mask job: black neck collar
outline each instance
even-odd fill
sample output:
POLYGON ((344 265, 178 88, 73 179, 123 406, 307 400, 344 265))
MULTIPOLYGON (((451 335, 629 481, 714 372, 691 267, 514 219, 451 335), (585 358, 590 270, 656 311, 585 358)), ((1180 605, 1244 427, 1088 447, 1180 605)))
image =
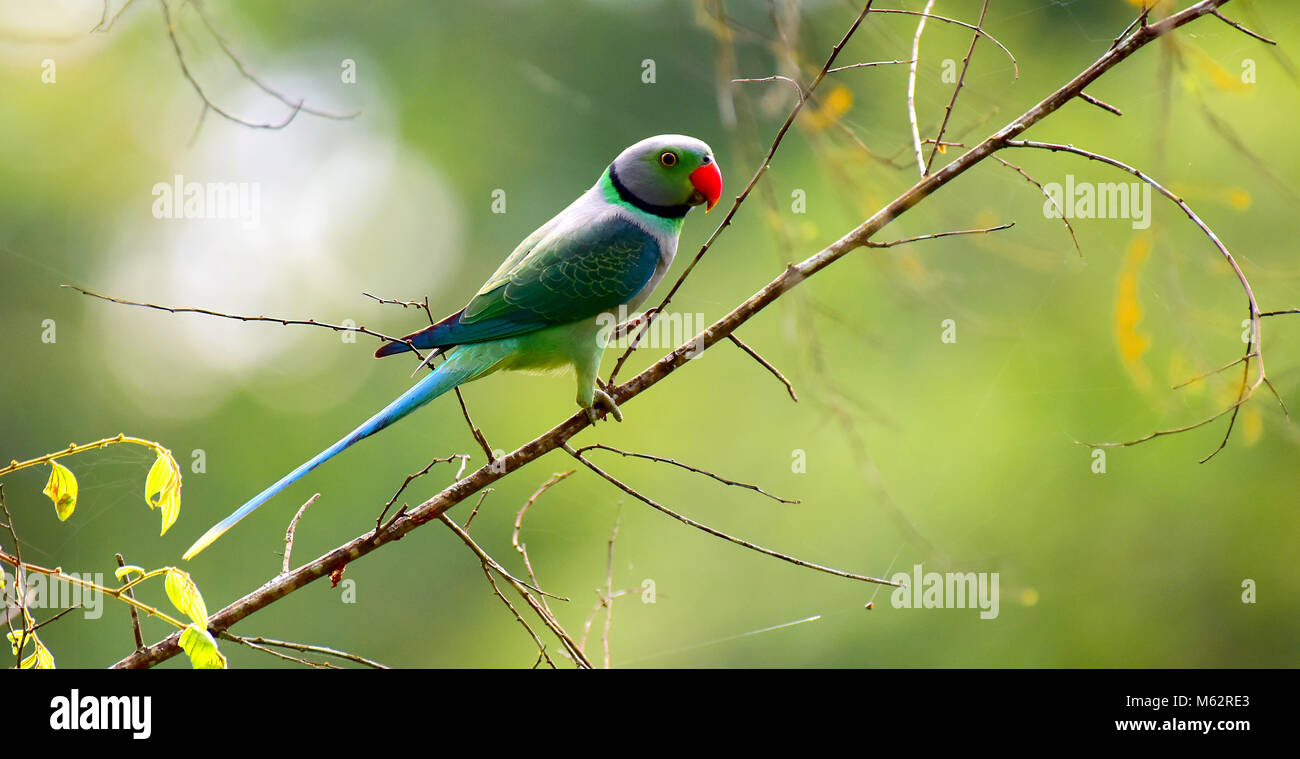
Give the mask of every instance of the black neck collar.
POLYGON ((652 204, 635 195, 618 177, 614 164, 612 162, 608 171, 611 182, 619 197, 625 202, 643 211, 663 218, 676 219, 684 217, 692 207, 685 204, 670 206, 652 204))

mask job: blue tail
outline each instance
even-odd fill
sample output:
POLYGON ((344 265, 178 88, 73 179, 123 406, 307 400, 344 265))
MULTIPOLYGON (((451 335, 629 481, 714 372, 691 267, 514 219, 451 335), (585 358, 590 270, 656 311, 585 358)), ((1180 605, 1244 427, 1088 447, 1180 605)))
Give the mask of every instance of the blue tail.
POLYGON ((382 410, 337 442, 298 467, 262 492, 204 533, 183 555, 183 559, 190 559, 208 546, 239 521, 308 473, 361 440, 382 430, 437 397, 468 381, 487 373, 495 365, 493 361, 480 361, 479 351, 462 349, 452 354, 441 366, 426 376, 382 410))

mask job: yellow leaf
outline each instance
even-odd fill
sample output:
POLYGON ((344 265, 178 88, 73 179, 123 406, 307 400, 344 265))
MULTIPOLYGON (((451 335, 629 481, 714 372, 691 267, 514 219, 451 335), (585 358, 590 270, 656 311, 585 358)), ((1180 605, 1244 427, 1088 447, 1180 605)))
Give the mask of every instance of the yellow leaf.
POLYGON ((17 631, 6 634, 11 646, 11 651, 16 657, 19 653, 19 642, 21 641, 24 647, 30 642, 34 645, 33 653, 22 659, 19 664, 19 669, 55 669, 55 663, 52 654, 32 631, 17 631))
POLYGON ((1219 90, 1237 92, 1247 91, 1251 90, 1251 85, 1242 81, 1241 77, 1233 74, 1223 67, 1208 54, 1194 46, 1189 45, 1184 48, 1191 51, 1195 60, 1208 77, 1213 85, 1219 90))
POLYGON ((1248 407, 1242 411, 1242 420, 1241 418, 1243 441, 1247 447, 1255 445, 1261 437, 1263 432, 1263 428, 1262 417, 1258 409, 1253 407, 1248 407))
POLYGON ((819 108, 809 114, 807 124, 814 129, 823 129, 836 123, 852 107, 853 99, 852 91, 844 85, 836 85, 825 98, 819 108))
POLYGON ((1150 251, 1150 240, 1145 237, 1136 237, 1130 247, 1117 286, 1117 296, 1115 316, 1115 336, 1122 360, 1140 386, 1150 385, 1150 375, 1141 361, 1142 357, 1150 347, 1150 339, 1145 335, 1139 333, 1136 328, 1143 316, 1138 294, 1139 273, 1143 263, 1150 251))
POLYGON ((78 492, 78 485, 75 477, 71 471, 56 461, 51 461, 52 472, 43 492, 52 500, 56 508, 56 512, 60 521, 66 521, 74 511, 78 492))
POLYGON ((1238 188, 1229 191, 1228 198, 1232 207, 1239 210, 1246 210, 1252 205, 1252 196, 1248 191, 1238 188))
POLYGON ((1157 18, 1166 14, 1171 4, 1171 0, 1125 0, 1128 4, 1145 10, 1150 9, 1157 18))
POLYGON ((147 476, 145 488, 145 501, 151 509, 161 507, 162 525, 160 534, 164 535, 177 519, 180 507, 181 473, 178 465, 169 450, 160 449, 158 456, 147 476))
POLYGON ((122 581, 130 574, 144 575, 146 572, 142 567, 134 565, 125 565, 115 570, 115 576, 117 580, 122 581))
POLYGON ((208 613, 200 592, 188 573, 175 568, 168 568, 166 575, 165 586, 168 597, 179 610, 204 629, 209 625, 208 613))
POLYGON ((227 665, 227 660, 219 651, 215 640, 207 630, 193 623, 182 632, 179 643, 191 661, 192 665, 195 669, 225 669, 227 665))

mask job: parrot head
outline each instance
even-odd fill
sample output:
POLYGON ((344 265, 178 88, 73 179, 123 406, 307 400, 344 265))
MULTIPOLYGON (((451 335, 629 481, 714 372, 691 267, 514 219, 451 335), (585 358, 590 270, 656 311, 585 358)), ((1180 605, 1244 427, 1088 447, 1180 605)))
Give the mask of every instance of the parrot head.
POLYGON ((716 205, 722 193, 722 178, 710 147, 701 140, 682 135, 657 135, 643 140, 625 149, 610 166, 610 175, 619 191, 646 206, 671 209, 706 204, 706 213, 716 205))

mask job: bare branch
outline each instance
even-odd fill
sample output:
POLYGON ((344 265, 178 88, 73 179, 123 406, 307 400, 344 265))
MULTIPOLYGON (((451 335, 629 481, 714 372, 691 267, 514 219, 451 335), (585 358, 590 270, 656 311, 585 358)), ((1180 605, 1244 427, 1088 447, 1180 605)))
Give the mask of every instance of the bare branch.
POLYGON ((1082 258, 1082 251, 1072 224, 1058 201, 1046 189, 1043 184, 1030 175, 1021 167, 995 155, 993 158, 1003 165, 1020 174, 1024 179, 1038 188, 1057 210, 1070 235, 1077 254, 1082 258))
POLYGON ((1071 153, 1118 168, 1139 178, 1178 206, 1184 213, 1208 238, 1233 270, 1247 298, 1249 318, 1251 323, 1250 336, 1245 353, 1242 379, 1237 401, 1228 407, 1201 421, 1185 426, 1157 431, 1137 439, 1124 442, 1088 444, 1095 447, 1133 445, 1159 437, 1195 429, 1230 413, 1229 423, 1221 443, 1200 462, 1208 461, 1226 446, 1240 408, 1266 380, 1262 351, 1261 314, 1252 287, 1234 257, 1211 229, 1187 204, 1184 200, 1138 169, 1106 156, 1069 145, 1031 141, 1009 140, 1004 146, 1014 148, 1030 148, 1071 153), (1256 360, 1258 376, 1254 383, 1248 383, 1251 356, 1256 360))
MULTIPOLYGON (((233 51, 225 39, 216 29, 207 16, 202 3, 194 2, 187 5, 193 9, 227 58, 231 61, 241 75, 265 93, 285 105, 303 113, 332 120, 350 120, 359 115, 360 111, 342 114, 306 107, 302 101, 295 102, 271 87, 251 72, 233 51)), ((211 107, 205 97, 205 106, 211 107)))
MULTIPOLYGON (((1010 60, 1013 66, 1015 77, 1019 78, 1018 62, 1010 50, 997 39, 981 28, 971 24, 931 13, 897 9, 873 9, 872 13, 883 14, 896 14, 916 16, 923 16, 927 18, 964 27, 987 39, 1001 49, 1010 60)), ((1228 0, 1220 0, 1224 3, 1228 0)))
POLYGON ((799 399, 790 381, 773 365, 733 333, 727 336, 731 341, 777 378, 785 387, 793 401, 797 402, 799 399))
POLYGON ((453 389, 458 401, 464 419, 472 435, 483 451, 489 464, 495 462, 495 456, 492 447, 481 430, 473 421, 469 411, 461 388, 458 386, 453 389))
MULTIPOLYGON (((624 457, 633 457, 660 463, 665 463, 695 473, 703 475, 727 485, 752 490, 780 503, 789 504, 798 504, 802 501, 783 498, 770 493, 755 485, 731 480, 710 471, 704 470, 672 459, 619 449, 608 445, 596 443, 585 446, 575 452, 580 455, 590 450, 602 450, 616 453, 624 457)), ((570 471, 565 475, 574 473, 570 471)))
POLYGON ((1274 40, 1257 33, 1225 17, 1217 9, 1211 13, 1223 22, 1255 39, 1270 45, 1277 45, 1278 43, 1274 40))
POLYGON ((422 309, 426 314, 431 325, 437 322, 431 311, 428 300, 428 296, 425 296, 422 301, 408 301, 393 299, 382 298, 368 292, 363 291, 362 295, 372 299, 381 304, 389 304, 402 306, 404 309, 413 307, 422 309))
POLYGON ((899 583, 840 570, 810 562, 766 548, 749 541, 733 536, 682 515, 654 501, 611 475, 588 460, 566 443, 560 447, 601 477, 619 489, 657 510, 683 523, 714 536, 757 552, 783 560, 795 565, 837 576, 860 581, 898 587, 899 583))
POLYGON ((832 68, 827 71, 828 74, 840 72, 854 69, 872 67, 887 65, 905 65, 914 63, 914 60, 890 60, 884 61, 863 62, 832 68))
POLYGON ((886 242, 866 241, 865 246, 873 248, 888 248, 903 244, 952 236, 972 234, 984 234, 1009 229, 1016 225, 1013 221, 993 227, 951 231, 933 233, 886 242))
MULTIPOLYGON (((975 46, 979 39, 979 35, 977 31, 972 37, 968 50, 963 60, 959 77, 949 102, 946 107, 944 116, 939 129, 934 140, 934 144, 924 168, 922 174, 928 173, 941 146, 944 134, 957 99, 964 85, 965 78, 975 46)), ((984 0, 976 27, 982 31, 984 21, 988 8, 989 0, 984 0)))
POLYGON ((369 335, 381 340, 405 344, 419 356, 418 350, 408 340, 394 337, 369 329, 364 326, 352 327, 322 322, 315 319, 286 319, 261 315, 253 316, 230 314, 208 309, 188 307, 173 307, 143 302, 132 301, 102 294, 71 284, 61 284, 60 287, 71 289, 93 298, 119 304, 163 311, 174 314, 193 313, 246 322, 268 322, 288 326, 308 326, 319 327, 338 332, 354 332, 369 335))
POLYGON ((316 502, 320 497, 321 493, 316 493, 305 502, 296 513, 289 523, 285 536, 285 550, 282 565, 282 573, 289 573, 291 562, 291 554, 293 547, 297 525, 306 510, 316 502))
POLYGON ((1085 92, 1080 92, 1078 96, 1082 100, 1111 113, 1117 116, 1123 116, 1122 111, 1118 108, 1103 101, 1085 92))
POLYGON ((927 20, 936 0, 928 0, 919 22, 913 40, 912 51, 907 90, 907 105, 914 149, 920 176, 924 177, 927 172, 927 166, 923 154, 915 104, 915 93, 918 70, 920 43, 927 20))
POLYGON ((440 458, 435 458, 421 470, 407 476, 403 483, 385 505, 376 521, 376 529, 380 529, 380 525, 389 510, 411 482, 428 473, 434 465, 441 463, 448 463, 455 460, 460 460, 461 465, 456 475, 456 479, 460 479, 470 458, 469 454, 455 454, 440 458))
POLYGON ((475 554, 485 566, 489 567, 513 586, 543 622, 561 642, 568 653, 581 668, 591 669, 592 665, 579 646, 565 630, 543 602, 539 602, 528 590, 536 590, 514 577, 489 555, 458 525, 452 520, 444 515, 436 517, 449 527, 475 554))
MULTIPOLYGON (((552 487, 572 475, 577 470, 571 470, 561 473, 556 473, 539 487, 530 497, 517 513, 512 534, 512 545, 521 556, 530 578, 534 584, 539 584, 527 550, 526 544, 521 541, 522 522, 526 513, 540 497, 544 493, 552 487)), ((549 612, 549 606, 543 598, 542 603, 549 612)))
POLYGON ((292 104, 290 113, 280 122, 257 123, 245 120, 226 111, 211 100, 191 73, 187 64, 176 34, 176 28, 171 15, 167 0, 159 0, 167 30, 167 33, 183 75, 203 103, 203 112, 200 118, 200 127, 204 116, 210 110, 230 121, 254 129, 278 130, 288 126, 303 109, 303 101, 292 104))
MULTIPOLYGON (((137 651, 143 648, 144 644, 139 623, 138 614, 134 606, 128 604, 133 631, 137 651)), ((115 558, 119 568, 126 566, 125 561, 121 553, 116 553, 115 558)), ((134 599, 134 595, 132 590, 129 589, 125 592, 128 598, 134 599)))

